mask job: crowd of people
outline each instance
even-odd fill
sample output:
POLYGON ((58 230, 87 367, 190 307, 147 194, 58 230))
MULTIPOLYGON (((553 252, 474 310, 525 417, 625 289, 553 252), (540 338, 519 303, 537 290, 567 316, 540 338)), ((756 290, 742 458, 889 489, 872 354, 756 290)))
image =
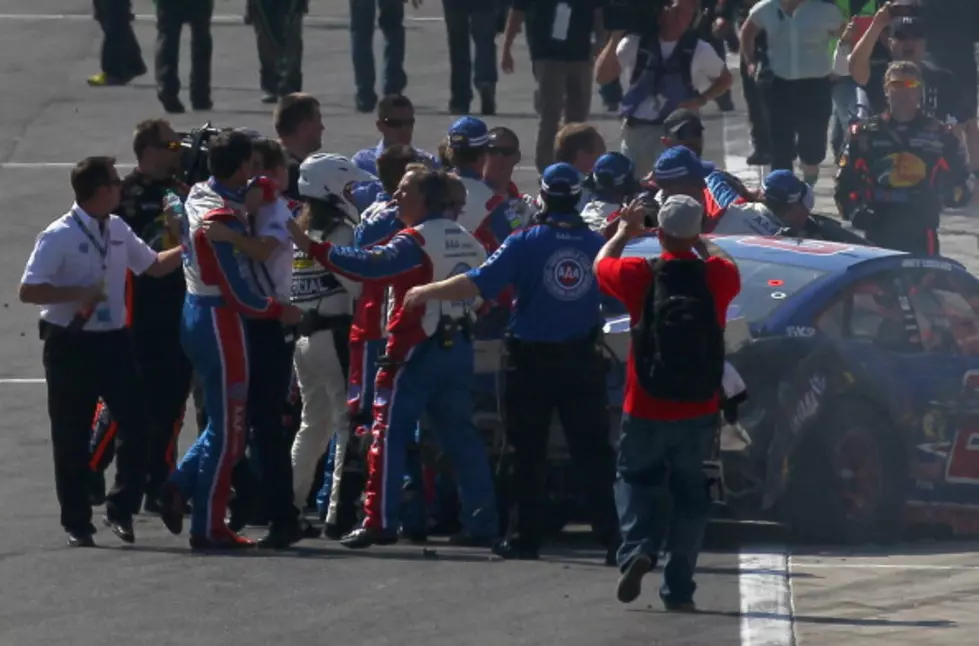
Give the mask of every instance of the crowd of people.
MULTIPOLYGON (((380 142, 348 157, 323 151, 320 103, 309 94, 275 90, 274 137, 230 128, 214 135, 207 145, 208 179, 184 185, 180 135, 162 118, 138 123, 132 140, 137 168, 121 179, 111 157, 86 157, 71 172, 75 204, 39 235, 21 281, 20 300, 39 305, 60 518, 70 546, 94 546, 93 504, 105 503, 105 524, 121 541, 135 542, 133 514, 155 512, 178 535, 189 512, 193 550, 282 549, 325 533, 350 549, 428 538, 437 487, 458 490, 459 508, 434 510, 439 523, 455 527, 450 544, 487 548, 506 559, 537 559, 546 536, 542 511, 551 416, 556 411, 583 482, 594 536, 620 571, 618 599, 634 601, 665 540, 669 554, 660 595, 669 610, 692 609, 695 567, 710 504, 702 463, 713 455, 723 397, 723 332, 727 307, 741 289, 738 268, 702 234, 742 233, 867 242, 833 218, 812 214, 816 137, 800 111, 770 117, 773 169, 757 190, 702 159, 705 128, 697 112, 709 100, 723 101, 731 77, 714 49, 689 36, 699 15, 688 0, 674 0, 658 14, 657 34, 611 34, 594 70, 587 54, 587 85, 626 73, 622 152, 610 152, 596 129, 567 111, 585 78, 569 52, 571 33, 590 36, 594 26, 565 3, 566 33, 539 29, 540 7, 517 0, 505 27, 504 71, 514 66, 509 48, 525 12, 539 86, 541 123, 535 147, 540 179, 536 195, 523 195, 511 179, 522 149, 515 132, 463 115, 450 126, 435 155, 415 147, 413 102, 398 92, 375 101, 380 142), (472 423, 475 340, 503 339, 501 410, 513 462, 498 490, 483 440, 472 423), (634 329, 617 454, 610 443, 608 401, 599 342, 605 314, 628 312, 634 329), (179 461, 173 455, 188 396, 197 384, 199 437, 179 461), (657 260, 624 257, 630 239, 655 235, 663 251, 657 260), (424 431, 453 466, 439 473, 418 449, 424 431), (565 125, 552 102, 549 82, 566 88, 565 125), (267 525, 267 535, 255 542, 239 533, 248 524, 267 525), (322 528, 303 514, 310 495, 318 500, 322 528), (115 457, 115 481, 107 494, 102 472, 115 457), (663 493, 677 502, 668 528, 663 493), (534 51, 536 33, 557 43, 534 51), (294 429, 282 412, 299 410, 294 429), (791 171, 798 152, 803 178, 791 171)), ((972 198, 972 179, 957 127, 934 115, 928 73, 899 35, 918 18, 891 16, 885 4, 849 56, 853 82, 860 84, 862 39, 891 23, 894 58, 880 77, 885 113, 844 127, 836 196, 841 215, 873 243, 920 254, 935 254, 939 213, 972 198)), ((761 0, 740 29, 747 76, 761 82, 758 36, 768 34, 768 59, 801 43, 778 30, 795 20, 842 32, 838 8, 821 0, 761 0)), ((787 96, 827 90, 822 67, 792 57, 788 69, 771 62, 769 83, 787 96)), ((829 57, 829 41, 808 47, 829 57)))

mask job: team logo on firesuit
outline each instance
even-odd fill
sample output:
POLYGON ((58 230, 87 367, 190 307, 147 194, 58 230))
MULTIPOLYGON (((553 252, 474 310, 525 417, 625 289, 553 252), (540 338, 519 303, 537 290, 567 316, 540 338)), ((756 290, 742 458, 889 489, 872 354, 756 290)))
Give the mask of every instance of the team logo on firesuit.
POLYGON ((908 188, 916 186, 925 180, 927 176, 927 168, 925 162, 915 154, 907 152, 900 152, 889 155, 881 160, 880 165, 876 170, 877 180, 878 185, 894 188, 908 188))
POLYGON ((543 281, 549 293, 560 301, 572 301, 581 298, 590 288, 594 278, 589 268, 591 261, 585 253, 579 250, 570 248, 566 248, 557 250, 545 263, 543 281))

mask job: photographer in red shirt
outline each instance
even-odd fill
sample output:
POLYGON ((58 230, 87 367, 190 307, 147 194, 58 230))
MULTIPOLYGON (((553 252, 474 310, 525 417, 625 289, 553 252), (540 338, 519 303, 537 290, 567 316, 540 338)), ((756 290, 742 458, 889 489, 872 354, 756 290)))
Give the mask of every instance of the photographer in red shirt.
POLYGON ((669 529, 668 558, 659 595, 668 610, 693 611, 693 575, 706 526, 710 500, 702 463, 712 456, 719 427, 719 408, 724 360, 723 334, 728 306, 741 289, 740 275, 734 263, 700 237, 704 215, 702 203, 686 195, 671 195, 660 208, 658 236, 663 251, 658 258, 620 257, 630 239, 643 233, 643 209, 635 202, 622 211, 620 228, 599 253, 593 266, 601 291, 625 304, 630 314, 633 335, 628 361, 615 495, 623 542, 616 559, 622 573, 618 587, 618 600, 627 604, 640 596, 642 576, 654 568, 663 539, 669 529), (664 503, 673 498, 672 520, 664 503))

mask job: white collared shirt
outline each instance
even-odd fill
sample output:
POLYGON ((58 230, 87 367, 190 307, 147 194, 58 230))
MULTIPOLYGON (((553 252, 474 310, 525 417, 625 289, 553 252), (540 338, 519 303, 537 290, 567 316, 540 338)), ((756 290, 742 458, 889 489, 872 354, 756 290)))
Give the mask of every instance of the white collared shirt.
POLYGON ((257 283, 257 293, 276 298, 285 302, 289 301, 292 291, 293 247, 291 237, 285 225, 294 217, 286 200, 280 197, 274 203, 263 206, 255 217, 255 230, 251 233, 257 237, 267 237, 275 239, 279 243, 266 262, 250 261, 249 273, 254 270, 255 274, 247 277, 257 283))
MULTIPOLYGON (((76 202, 69 212, 59 218, 39 234, 21 280, 23 284, 48 284, 58 287, 86 286, 104 283, 106 299, 85 325, 84 331, 107 331, 123 328, 127 320, 126 295, 127 269, 142 275, 157 259, 157 254, 140 239, 120 217, 112 215, 108 218, 104 233, 100 232, 98 222, 90 216, 76 202), (99 248, 105 249, 105 259, 99 248)), ((56 325, 67 326, 83 304, 76 302, 65 302, 40 306, 40 315, 42 319, 56 325)))
POLYGON ((835 32, 847 22, 837 4, 815 0, 806 0, 797 6, 792 14, 786 13, 780 0, 762 0, 751 8, 748 18, 767 34, 768 57, 772 73, 785 80, 794 80, 827 77, 832 70, 832 61, 829 44, 836 39, 835 32))

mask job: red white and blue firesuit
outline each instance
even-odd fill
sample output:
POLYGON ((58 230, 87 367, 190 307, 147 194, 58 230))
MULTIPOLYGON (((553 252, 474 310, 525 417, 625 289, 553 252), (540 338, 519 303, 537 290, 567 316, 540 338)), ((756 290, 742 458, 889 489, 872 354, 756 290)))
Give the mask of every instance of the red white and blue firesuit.
POLYGON ((246 440, 246 412, 249 372, 243 316, 262 318, 279 318, 283 305, 270 298, 263 298, 254 293, 244 279, 237 253, 231 243, 209 241, 200 226, 204 221, 218 221, 238 232, 247 233, 246 223, 235 209, 243 196, 224 187, 213 179, 193 186, 186 201, 183 240, 183 265, 187 289, 181 326, 181 342, 202 384, 208 418, 207 426, 180 462, 171 478, 185 499, 192 499, 191 535, 220 541, 229 535, 225 522, 232 470, 244 451, 246 440))
POLYGON ((402 304, 406 292, 412 287, 444 279, 480 265, 487 256, 480 243, 457 223, 439 214, 396 234, 388 243, 367 249, 333 246, 327 243, 314 243, 308 253, 329 269, 354 280, 384 284, 388 294, 386 351, 376 378, 372 429, 373 441, 368 457, 368 477, 365 500, 365 529, 394 532, 398 529, 407 451, 421 417, 427 414, 442 446, 454 464, 458 475, 464 528, 473 537, 493 537, 499 532, 494 490, 484 446, 472 423, 471 387, 474 363, 472 341, 462 330, 448 335, 440 333, 440 322, 466 326, 470 308, 466 302, 433 301, 414 310, 404 310, 402 304))
POLYGON ((459 175, 467 191, 466 205, 458 217, 458 222, 480 242, 489 254, 493 253, 513 231, 521 225, 512 215, 510 200, 504 196, 494 194, 493 190, 477 175, 469 171, 459 171, 459 175))

